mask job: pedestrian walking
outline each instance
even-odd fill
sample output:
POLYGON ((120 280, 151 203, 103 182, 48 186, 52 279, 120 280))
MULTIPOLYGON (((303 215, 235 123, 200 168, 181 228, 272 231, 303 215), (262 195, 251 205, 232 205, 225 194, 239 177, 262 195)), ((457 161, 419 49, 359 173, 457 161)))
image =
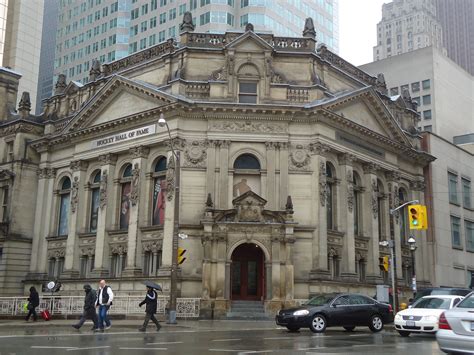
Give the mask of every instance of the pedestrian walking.
POLYGON ((94 325, 92 329, 94 331, 98 331, 98 319, 95 306, 96 300, 96 293, 88 283, 83 286, 85 293, 84 306, 84 310, 78 323, 71 326, 76 329, 80 329, 87 319, 91 319, 94 325))
POLYGON ((99 289, 97 293, 96 307, 98 307, 98 326, 100 330, 104 330, 104 321, 106 330, 111 328, 111 324, 110 320, 108 316, 108 311, 113 301, 114 295, 112 290, 110 286, 106 285, 106 281, 102 279, 99 283, 99 289))
POLYGON ((151 319, 153 323, 155 323, 157 331, 159 331, 161 327, 158 321, 155 316, 157 309, 157 294, 155 290, 151 287, 147 286, 147 292, 145 298, 139 305, 141 307, 146 303, 146 308, 145 310, 146 314, 145 319, 143 325, 139 329, 139 331, 145 332, 148 324, 151 319))
POLYGON ((30 295, 28 299, 28 306, 27 304, 28 314, 24 320, 29 321, 30 316, 33 316, 33 321, 37 321, 37 317, 36 309, 39 305, 39 295, 34 286, 30 287, 30 295))

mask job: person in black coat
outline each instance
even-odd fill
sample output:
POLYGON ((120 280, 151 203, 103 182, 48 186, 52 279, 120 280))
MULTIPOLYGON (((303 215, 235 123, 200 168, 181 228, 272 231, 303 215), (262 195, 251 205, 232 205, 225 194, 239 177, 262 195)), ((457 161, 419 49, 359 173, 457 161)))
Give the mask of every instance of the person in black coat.
POLYGON ((94 324, 93 331, 98 331, 98 319, 95 306, 96 300, 96 293, 89 284, 85 284, 83 287, 86 294, 84 301, 84 310, 80 319, 78 323, 72 326, 79 330, 86 320, 87 319, 91 319, 94 324))
POLYGON ((31 315, 32 317, 33 315, 33 321, 37 321, 37 316, 36 309, 39 305, 39 295, 35 288, 36 287, 30 287, 30 295, 28 299, 28 305, 27 307, 29 312, 25 320, 28 321, 31 315))
POLYGON ((139 331, 145 332, 150 319, 154 322, 157 328, 157 331, 159 331, 161 327, 158 321, 155 316, 157 309, 157 294, 155 290, 151 287, 147 287, 147 293, 145 298, 139 305, 140 307, 146 303, 146 310, 145 308, 146 316, 144 322, 141 328, 139 328, 139 331))

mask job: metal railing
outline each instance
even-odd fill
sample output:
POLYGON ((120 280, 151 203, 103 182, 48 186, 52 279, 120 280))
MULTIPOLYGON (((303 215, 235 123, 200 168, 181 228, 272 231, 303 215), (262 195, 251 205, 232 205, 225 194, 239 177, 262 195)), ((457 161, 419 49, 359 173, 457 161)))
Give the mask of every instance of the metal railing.
MULTIPOLYGON (((84 296, 42 296, 40 299, 40 304, 37 310, 39 312, 48 308, 51 314, 70 315, 82 314, 84 302, 84 296)), ((145 298, 141 296, 115 296, 113 300, 113 304, 110 310, 110 314, 121 314, 125 315, 140 314, 144 314, 144 307, 140 308, 139 303, 145 298)), ((7 315, 11 316, 20 315, 26 313, 24 306, 27 301, 27 297, 0 297, 0 315, 7 315)), ((182 318, 195 318, 199 317, 200 309, 200 298, 177 298, 177 317, 182 318)), ((169 298, 167 297, 158 297, 157 314, 165 314, 165 308, 169 298)))

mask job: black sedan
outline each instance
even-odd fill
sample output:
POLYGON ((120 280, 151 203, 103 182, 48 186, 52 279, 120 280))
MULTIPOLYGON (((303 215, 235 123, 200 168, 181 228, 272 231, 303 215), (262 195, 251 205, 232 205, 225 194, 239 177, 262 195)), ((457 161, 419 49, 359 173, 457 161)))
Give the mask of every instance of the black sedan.
POLYGON ((320 333, 325 331, 326 327, 337 326, 343 326, 347 331, 351 331, 357 326, 367 326, 374 332, 380 332, 383 328, 384 324, 393 322, 393 312, 392 307, 388 304, 380 303, 369 297, 357 294, 321 294, 311 299, 306 303, 298 307, 280 310, 276 317, 276 324, 287 327, 291 331, 296 331, 307 326, 313 333, 320 333))

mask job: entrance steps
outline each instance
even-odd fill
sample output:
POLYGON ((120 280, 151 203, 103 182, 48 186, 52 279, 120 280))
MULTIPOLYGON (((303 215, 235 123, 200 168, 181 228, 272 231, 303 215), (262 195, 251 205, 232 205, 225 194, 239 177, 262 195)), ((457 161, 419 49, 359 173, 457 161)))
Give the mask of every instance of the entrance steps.
POLYGON ((268 320, 273 319, 265 313, 264 306, 262 302, 258 301, 232 301, 230 310, 227 314, 227 319, 244 320, 268 320))

